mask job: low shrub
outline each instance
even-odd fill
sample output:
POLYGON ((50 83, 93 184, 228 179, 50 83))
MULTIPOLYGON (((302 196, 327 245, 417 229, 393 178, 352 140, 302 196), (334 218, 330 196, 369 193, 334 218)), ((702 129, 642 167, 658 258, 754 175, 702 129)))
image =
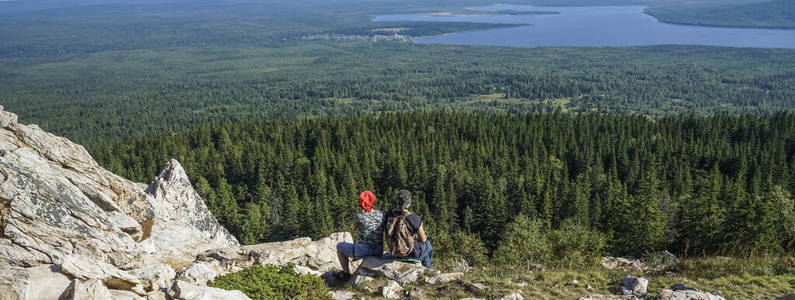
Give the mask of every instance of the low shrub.
POLYGON ((548 262, 550 258, 550 248, 547 237, 542 230, 543 222, 537 219, 532 219, 521 214, 512 222, 507 227, 503 236, 493 256, 495 263, 519 266, 529 266, 533 264, 544 264, 548 262))
POLYGON ((551 259, 553 265, 560 267, 575 268, 580 268, 593 266, 597 264, 604 250, 606 243, 606 237, 602 234, 596 231, 590 229, 586 226, 576 224, 571 219, 563 222, 559 229, 553 230, 547 234, 552 255, 551 259))
POLYGON ((543 230, 544 224, 541 220, 529 218, 524 216, 518 216, 506 229, 500 242, 493 256, 493 261, 498 264, 505 265, 511 265, 519 267, 531 267, 535 264, 557 267, 576 268, 589 267, 597 264, 605 249, 606 239, 604 235, 585 226, 577 224, 570 220, 564 221, 558 229, 547 231, 543 230))
POLYGON ((229 290, 240 290, 252 299, 327 299, 327 289, 322 279, 316 276, 310 275, 299 275, 294 272, 292 265, 282 268, 270 265, 265 266, 255 266, 233 273, 228 274, 218 277, 212 282, 208 286, 229 290))
POLYGON ((487 250, 483 242, 477 235, 460 232, 449 233, 445 232, 440 232, 432 237, 433 249, 434 267, 444 270, 449 270, 460 260, 466 261, 469 266, 483 266, 488 263, 487 250))

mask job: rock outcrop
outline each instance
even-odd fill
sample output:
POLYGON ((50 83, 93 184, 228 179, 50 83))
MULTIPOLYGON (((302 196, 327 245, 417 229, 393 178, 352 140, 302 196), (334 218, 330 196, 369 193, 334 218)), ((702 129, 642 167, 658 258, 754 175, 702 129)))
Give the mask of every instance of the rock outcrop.
POLYGON ((305 237, 288 241, 267 243, 262 244, 220 248, 207 250, 198 255, 198 260, 205 263, 222 267, 226 271, 236 271, 254 265, 274 265, 282 267, 292 264, 308 268, 311 272, 301 268, 303 273, 324 273, 340 266, 336 254, 336 244, 340 242, 354 242, 349 232, 332 233, 329 237, 314 241, 305 237))
POLYGON ((43 131, 37 125, 19 125, 17 115, 4 111, 0 105, 0 299, 249 299, 238 291, 227 291, 206 287, 208 282, 223 274, 256 264, 295 265, 297 272, 319 275, 337 267, 336 242, 353 242, 350 233, 337 233, 317 241, 302 237, 291 241, 243 246, 224 228, 218 223, 190 182, 180 163, 173 159, 167 163, 157 177, 149 184, 136 183, 120 177, 100 167, 82 146, 43 131))
POLYGON ((701 291, 697 289, 686 285, 682 283, 679 283, 672 285, 670 289, 664 289, 657 295, 656 299, 661 300, 726 300, 723 297, 706 292, 701 291))
POLYGON ((126 180, 100 167, 82 146, 43 131, 37 125, 21 125, 15 115, 0 108, 0 299, 56 299, 62 295, 109 295, 112 290, 121 290, 144 295, 170 287, 177 268, 194 263, 197 254, 210 249, 239 247, 237 240, 218 223, 194 189, 180 164, 175 160, 169 161, 153 182, 147 185, 126 180))

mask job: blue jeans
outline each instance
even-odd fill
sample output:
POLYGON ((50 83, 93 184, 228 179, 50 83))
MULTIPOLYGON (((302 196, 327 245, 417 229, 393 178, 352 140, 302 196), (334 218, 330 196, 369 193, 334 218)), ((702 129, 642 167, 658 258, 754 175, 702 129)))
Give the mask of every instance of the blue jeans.
POLYGON ((420 253, 417 259, 421 261, 422 265, 427 268, 431 268, 432 260, 432 247, 429 239, 424 242, 417 241, 414 246, 419 249, 420 253))
POLYGON ((351 258, 357 258, 373 256, 382 256, 383 252, 383 245, 370 245, 354 243, 341 242, 337 244, 337 250, 345 256, 351 258))

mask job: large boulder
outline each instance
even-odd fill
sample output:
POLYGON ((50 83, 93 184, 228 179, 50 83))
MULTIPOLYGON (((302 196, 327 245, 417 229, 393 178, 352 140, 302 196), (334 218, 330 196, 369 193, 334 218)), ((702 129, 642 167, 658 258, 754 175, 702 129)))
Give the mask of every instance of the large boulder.
POLYGON ((620 270, 626 272, 643 272, 647 267, 644 263, 639 260, 635 259, 630 259, 619 257, 601 257, 601 265, 607 269, 612 270, 620 270))
POLYGON ((70 277, 62 273, 59 267, 55 265, 41 265, 36 267, 24 268, 13 267, 0 271, 0 299, 57 299, 69 286, 73 282, 70 277))
POLYGON ((373 277, 384 277, 402 284, 416 281, 428 270, 420 265, 402 262, 386 258, 380 258, 373 257, 363 259, 355 273, 357 275, 373 277))
POLYGON ((661 300, 725 300, 723 297, 709 293, 695 290, 678 290, 664 289, 657 295, 656 299, 661 300))
POLYGON ((198 260, 209 263, 213 263, 220 266, 227 271, 236 271, 254 265, 274 265, 282 267, 292 264, 308 268, 315 272, 299 268, 303 273, 320 274, 325 273, 335 268, 339 268, 339 263, 336 252, 336 244, 340 242, 353 242, 352 237, 349 232, 339 232, 322 239, 315 241, 305 237, 286 241, 265 243, 235 247, 230 247, 207 250, 198 255, 198 260))
POLYGON ((138 285, 141 284, 141 280, 127 272, 105 262, 93 260, 89 257, 78 255, 68 256, 63 258, 63 262, 61 266, 63 272, 71 276, 80 280, 84 280, 97 279, 103 281, 106 285, 116 289, 129 290, 138 285))
POLYGON ((206 285, 207 282, 214 280, 218 273, 212 267, 207 264, 203 263, 198 263, 188 267, 186 267, 181 270, 177 278, 177 279, 191 283, 199 285, 206 285))
POLYGON ((663 300, 725 300, 723 297, 706 292, 703 292, 695 288, 689 286, 683 283, 679 283, 672 285, 670 289, 664 289, 657 295, 656 299, 663 300))
POLYGON ((148 239, 141 242, 141 247, 149 253, 157 253, 161 263, 167 263, 176 267, 192 264, 197 254, 210 249, 238 246, 238 242, 227 230, 218 223, 201 198, 191 185, 188 176, 178 161, 171 159, 156 178, 145 190, 152 208, 156 222, 148 226, 148 239))
POLYGON ((52 295, 38 295, 45 285, 51 293, 63 292, 74 277, 82 284, 90 281, 97 288, 94 278, 110 289, 134 291, 139 294, 160 293, 159 289, 170 285, 174 269, 193 264, 197 254, 210 249, 239 247, 238 241, 218 223, 194 189, 180 164, 174 160, 170 160, 151 184, 140 184, 122 178, 100 167, 83 147, 63 138, 47 133, 37 126, 20 124, 16 115, 4 111, 0 106, 0 259, 0 299, 51 299, 52 295), (58 272, 39 272, 57 265, 58 272), (42 281, 54 281, 46 285, 42 281))
POLYGON ((617 293, 623 295, 644 294, 647 292, 648 280, 642 277, 625 276, 620 279, 618 283, 617 289, 617 293))
POLYGON ((167 288, 171 285, 171 281, 176 277, 176 272, 168 265, 164 264, 160 264, 144 268, 129 271, 128 273, 139 280, 140 284, 131 289, 142 294, 146 294, 166 288, 167 288))
POLYGON ((68 288, 60 298, 59 300, 80 300, 84 299, 101 300, 115 300, 114 296, 110 292, 104 284, 103 282, 97 279, 93 279, 86 281, 82 281, 76 279, 68 288))

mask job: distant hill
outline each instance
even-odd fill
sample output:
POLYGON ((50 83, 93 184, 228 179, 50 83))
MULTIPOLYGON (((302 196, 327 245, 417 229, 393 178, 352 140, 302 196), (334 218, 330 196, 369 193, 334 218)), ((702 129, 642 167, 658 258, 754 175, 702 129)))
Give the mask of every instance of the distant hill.
POLYGON ((749 3, 750 1, 720 1, 683 2, 678 4, 662 3, 658 5, 652 3, 646 13, 657 17, 660 21, 670 23, 709 26, 736 27, 771 28, 795 29, 795 1, 785 0, 773 0, 763 2, 749 3))

